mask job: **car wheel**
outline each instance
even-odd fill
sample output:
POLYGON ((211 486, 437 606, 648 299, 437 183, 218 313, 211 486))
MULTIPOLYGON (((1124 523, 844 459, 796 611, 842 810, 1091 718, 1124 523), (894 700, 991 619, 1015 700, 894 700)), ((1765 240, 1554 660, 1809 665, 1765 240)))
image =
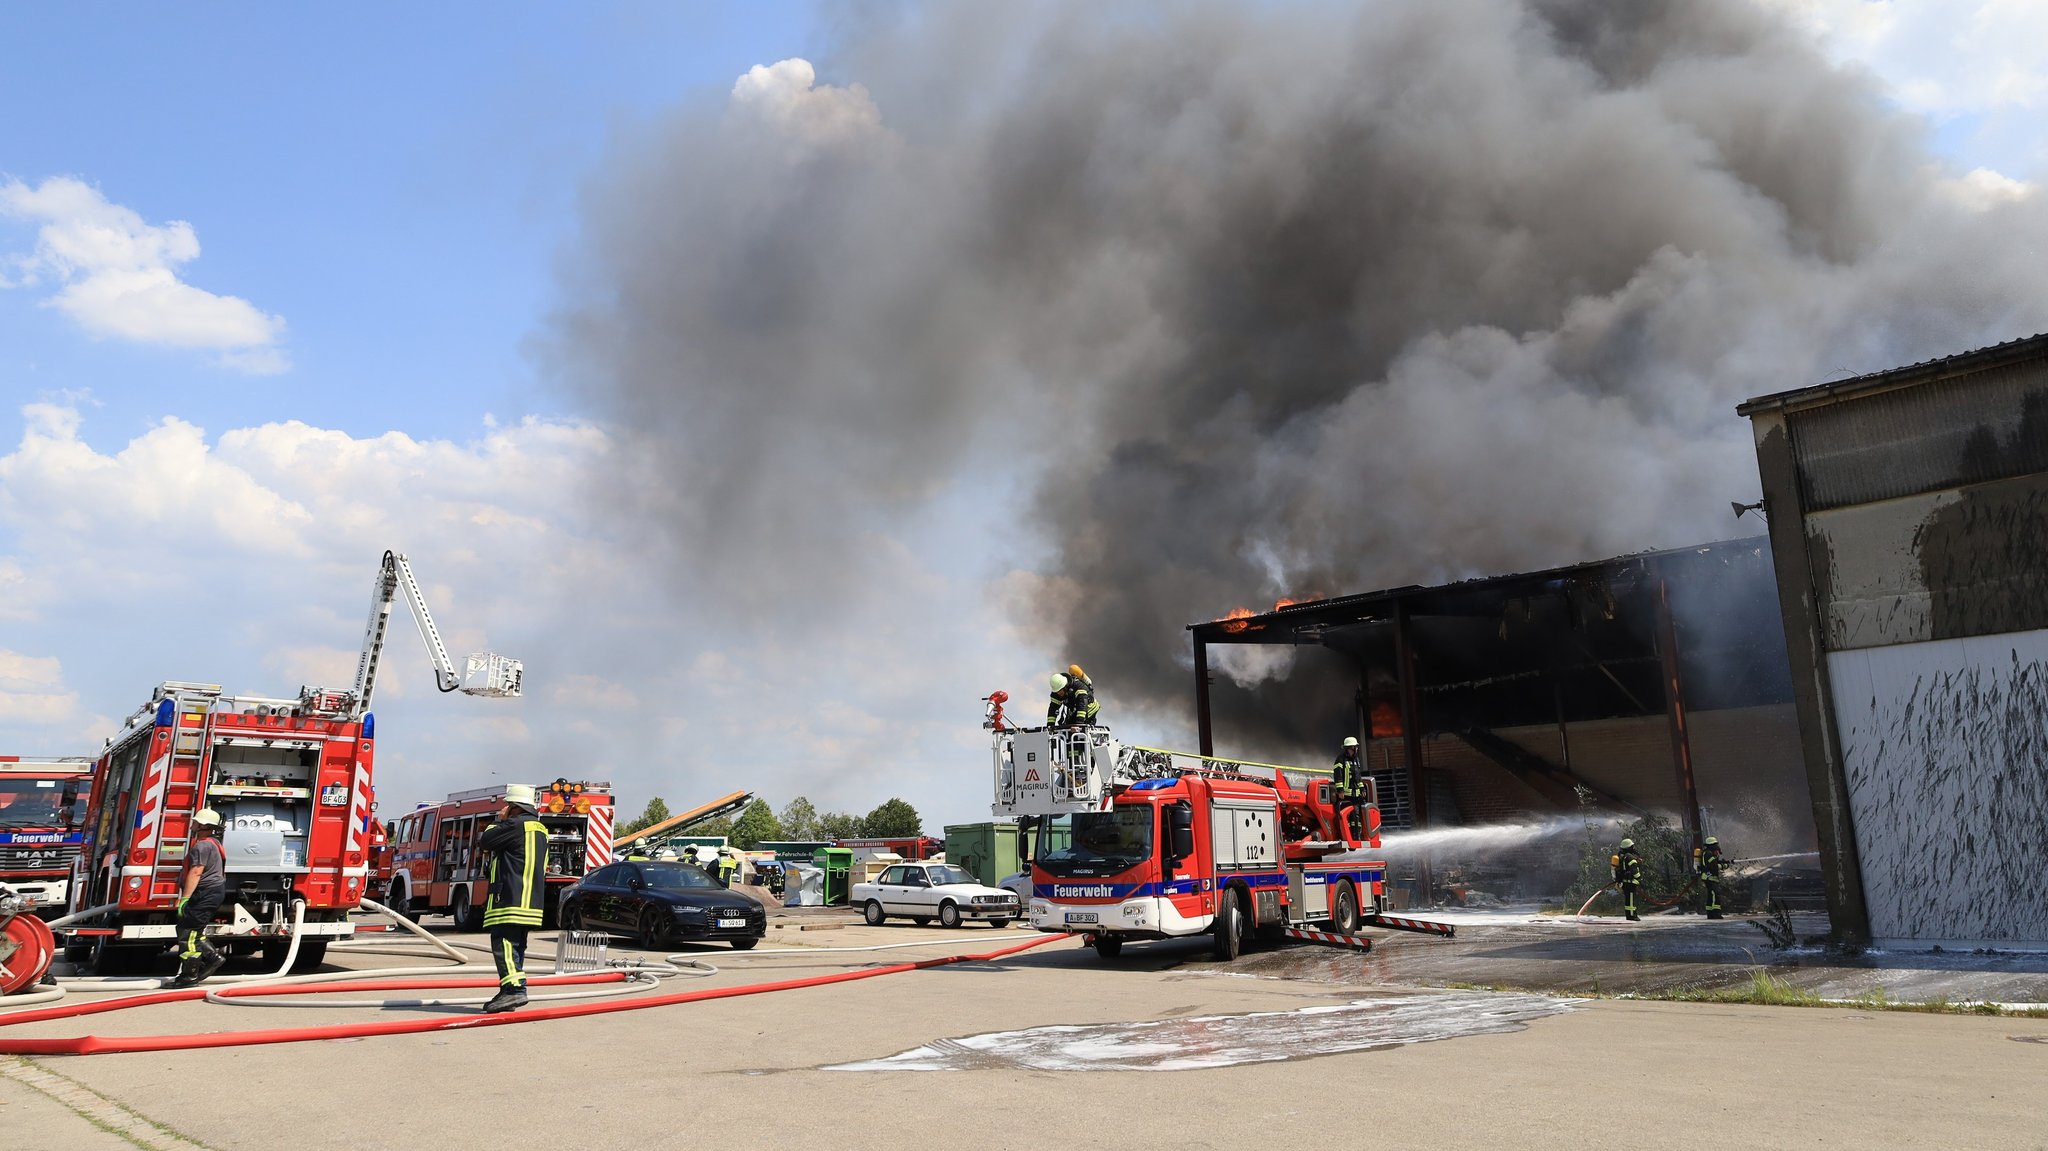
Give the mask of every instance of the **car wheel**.
POLYGON ((1348 881, 1340 881, 1334 904, 1331 922, 1332 929, 1338 933, 1350 935, 1358 932, 1361 926, 1356 895, 1353 885, 1348 881))
POLYGON ((886 917, 879 901, 869 900, 864 907, 864 918, 866 923, 871 926, 880 926, 885 922, 886 917))
POLYGON ((395 888, 388 893, 383 901, 387 911, 395 918, 413 918, 410 914, 410 900, 404 888, 395 888))
POLYGON ((639 945, 646 949, 662 949, 665 932, 661 914, 653 908, 643 909, 638 921, 639 945))
POLYGON ((959 927, 961 923, 961 916, 957 905, 949 901, 942 904, 939 910, 938 920, 942 926, 949 929, 959 927))
POLYGON ((988 920, 988 924, 993 928, 1000 929, 1008 927, 1011 923, 1011 919, 998 917, 988 920))
POLYGON ((1119 956, 1123 950, 1124 940, 1119 937, 1115 937, 1104 934, 1098 934, 1092 939, 1091 943, 1099 958, 1106 960, 1113 959, 1119 956))
POLYGON ((568 931, 579 931, 583 929, 583 917, 580 904, 571 902, 562 909, 562 929, 568 931))
POLYGON ((1235 891, 1226 890, 1221 896, 1212 926, 1213 939, 1212 952, 1216 959, 1227 962, 1235 959, 1241 954, 1243 933, 1238 897, 1235 891))
POLYGON ((731 945, 734 950, 743 951, 753 949, 760 941, 758 937, 745 937, 731 940, 731 945))

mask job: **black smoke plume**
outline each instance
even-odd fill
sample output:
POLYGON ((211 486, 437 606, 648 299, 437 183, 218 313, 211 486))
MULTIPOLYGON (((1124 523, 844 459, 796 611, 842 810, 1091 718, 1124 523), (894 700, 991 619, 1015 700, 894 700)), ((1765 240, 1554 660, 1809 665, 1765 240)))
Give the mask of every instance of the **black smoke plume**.
MULTIPOLYGON (((1747 425, 1731 410, 1741 398, 1961 350, 2039 330, 2048 307, 2043 200, 1942 171, 1918 121, 1888 108, 1870 78, 1830 68, 1800 35, 1747 2, 1524 3, 1395 0, 1359 5, 933 5, 846 28, 820 70, 787 60, 626 135, 589 192, 586 243, 569 259, 569 305, 551 343, 556 365, 622 432, 606 493, 645 523, 680 583, 751 613, 822 604, 863 577, 863 541, 958 485, 1024 479, 1049 555, 1035 597, 1049 659, 1087 664, 1113 707, 1186 714, 1186 623, 1303 592, 1330 594, 1541 566, 1730 535, 1728 502, 1757 492, 1747 425)), ((1287 670, 1253 656, 1225 667, 1247 684, 1287 670)))

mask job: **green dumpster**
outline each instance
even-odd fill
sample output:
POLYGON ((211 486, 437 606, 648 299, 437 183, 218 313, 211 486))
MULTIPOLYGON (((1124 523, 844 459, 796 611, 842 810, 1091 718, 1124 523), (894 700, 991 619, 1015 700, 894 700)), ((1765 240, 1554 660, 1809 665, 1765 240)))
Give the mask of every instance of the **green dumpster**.
POLYGON ((966 870, 986 886, 997 886, 1001 879, 1021 869, 1018 830, 1013 822, 982 822, 963 825, 949 825, 944 828, 946 860, 966 870))
POLYGON ((849 900, 854 852, 849 848, 827 847, 818 849, 812 862, 824 872, 824 885, 825 901, 826 905, 845 905, 849 900))

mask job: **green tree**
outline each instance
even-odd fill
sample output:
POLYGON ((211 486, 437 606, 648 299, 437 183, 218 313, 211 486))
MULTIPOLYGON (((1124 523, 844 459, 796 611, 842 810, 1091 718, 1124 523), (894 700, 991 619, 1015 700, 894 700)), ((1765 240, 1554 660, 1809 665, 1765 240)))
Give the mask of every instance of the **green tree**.
POLYGON ((815 838, 827 840, 840 840, 860 837, 865 835, 861 819, 848 813, 831 812, 819 814, 815 838))
POLYGON ((678 831, 677 834, 692 836, 733 838, 734 822, 730 816, 719 816, 693 823, 678 831))
POLYGON ((782 836, 795 841, 807 841, 819 839, 819 814, 814 805, 806 797, 798 796, 785 805, 780 814, 779 820, 782 836))
POLYGON ((615 837, 623 837, 639 831, 670 818, 671 814, 662 797, 656 796, 649 801, 640 817, 623 824, 615 829, 615 837))
POLYGON ((782 826, 766 800, 755 799, 744 811, 733 825, 731 840, 734 845, 745 850, 753 850, 762 842, 783 839, 782 826))
POLYGON ((861 821, 863 834, 870 837, 913 837, 921 834, 921 820, 913 806, 901 799, 892 797, 878 806, 861 821))

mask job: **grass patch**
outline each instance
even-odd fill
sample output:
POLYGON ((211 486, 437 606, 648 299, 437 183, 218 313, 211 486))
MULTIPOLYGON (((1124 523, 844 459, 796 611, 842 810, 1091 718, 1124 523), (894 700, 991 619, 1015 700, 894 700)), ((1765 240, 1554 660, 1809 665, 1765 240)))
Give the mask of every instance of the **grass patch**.
POLYGON ((1993 1003, 1972 1002, 1958 1003, 1943 997, 1925 1001, 1894 1000, 1881 985, 1853 999, 1829 999, 1777 977, 1765 970, 1754 970, 1747 983, 1711 988, 1691 987, 1616 996, 1641 1000, 1856 1009, 1881 1011, 2022 1018, 2048 1018, 2048 1007, 2009 1008, 1993 1003))

